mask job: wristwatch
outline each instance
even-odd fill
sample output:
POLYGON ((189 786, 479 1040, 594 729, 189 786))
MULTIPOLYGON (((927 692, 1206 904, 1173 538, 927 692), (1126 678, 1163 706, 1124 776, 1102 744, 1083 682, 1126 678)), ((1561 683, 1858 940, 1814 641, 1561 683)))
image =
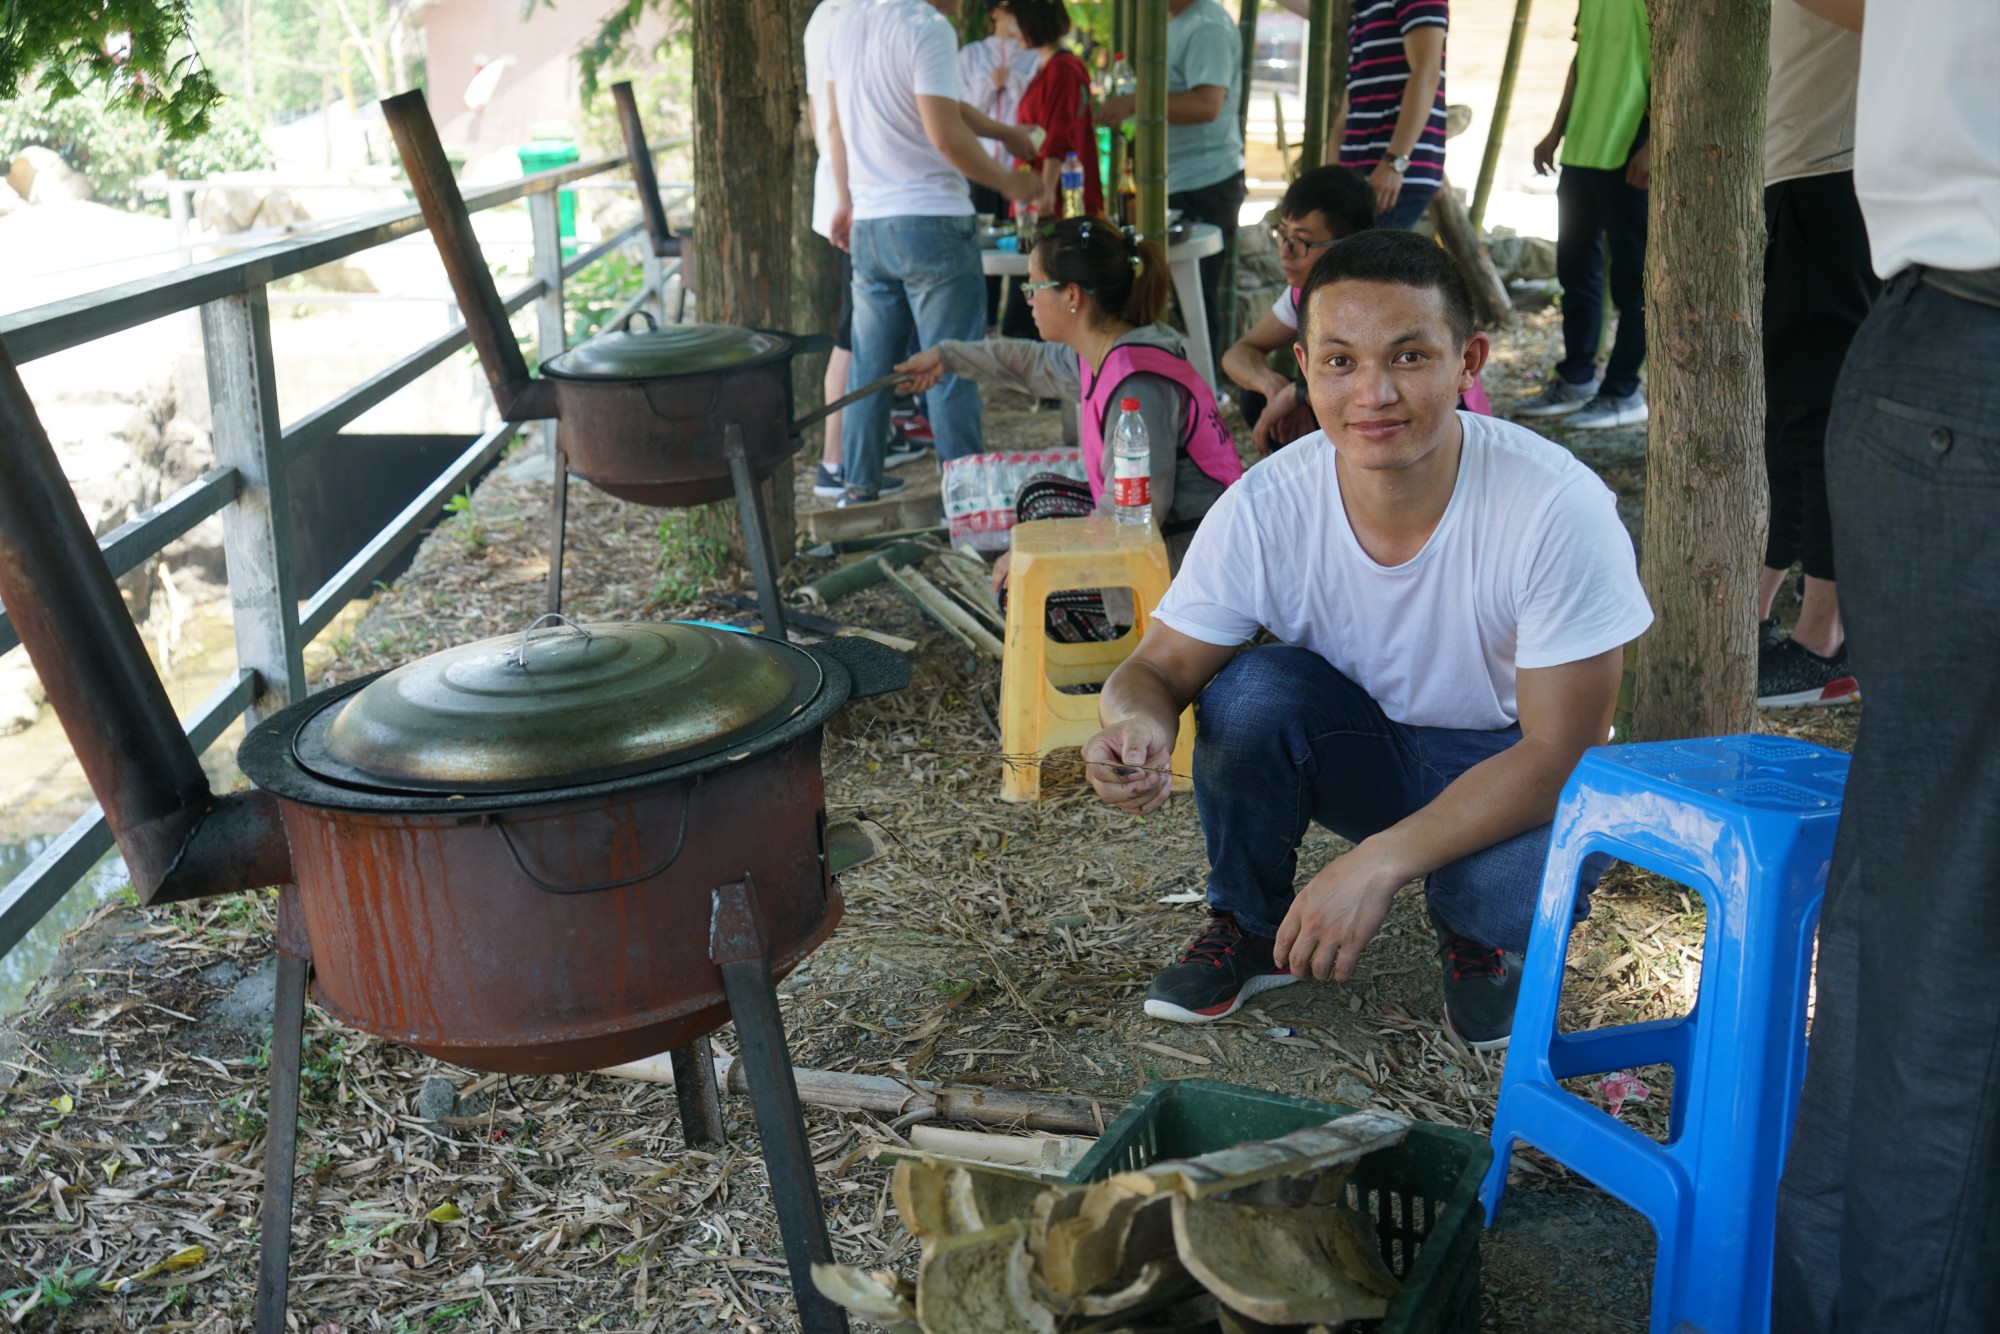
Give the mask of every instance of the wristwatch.
POLYGON ((1391 155, 1385 155, 1384 161, 1398 176, 1406 174, 1412 160, 1411 155, 1406 154, 1401 156, 1391 155))

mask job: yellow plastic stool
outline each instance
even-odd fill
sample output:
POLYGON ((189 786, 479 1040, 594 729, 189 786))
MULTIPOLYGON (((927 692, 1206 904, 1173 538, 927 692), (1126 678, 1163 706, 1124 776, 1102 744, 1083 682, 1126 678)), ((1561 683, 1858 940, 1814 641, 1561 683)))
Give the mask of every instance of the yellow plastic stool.
MULTIPOLYGON (((1155 607, 1170 585, 1170 568, 1164 543, 1151 526, 1123 524, 1104 514, 1082 519, 1043 520, 1017 524, 1012 530, 1000 721, 1007 760, 1001 795, 1008 802, 1035 802, 1040 796, 1040 758, 1057 748, 1080 745, 1100 730, 1096 694, 1065 695, 1058 687, 1102 683, 1140 642, 1155 607), (1129 632, 1115 641, 1079 644, 1051 642, 1046 632, 1046 605, 1051 593, 1093 588, 1127 588, 1132 591, 1137 619, 1129 632)), ((1194 723, 1192 708, 1183 715, 1172 760, 1175 791, 1191 788, 1194 723)))

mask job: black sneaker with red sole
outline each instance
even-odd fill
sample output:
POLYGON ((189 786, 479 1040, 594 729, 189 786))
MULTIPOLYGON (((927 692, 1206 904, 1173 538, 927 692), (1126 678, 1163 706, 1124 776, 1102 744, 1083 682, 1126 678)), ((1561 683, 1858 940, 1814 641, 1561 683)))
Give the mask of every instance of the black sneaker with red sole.
POLYGON ((1434 920, 1443 966, 1444 1013, 1447 1025, 1470 1049, 1483 1051, 1504 1049, 1509 1043, 1520 983, 1523 955, 1482 944, 1459 935, 1434 920))
POLYGON ((1276 968, 1273 958, 1275 939, 1253 935, 1243 930, 1231 913, 1212 910, 1207 927, 1186 950, 1179 961, 1158 975, 1149 988, 1144 1006, 1147 1016, 1183 1023, 1203 1023, 1222 1019, 1236 1012, 1246 1000, 1262 992, 1298 981, 1288 970, 1276 968))
POLYGON ((1860 698, 1859 686, 1851 670, 1845 643, 1832 657, 1821 656, 1787 637, 1759 650, 1757 701, 1759 708, 1782 708, 1826 705, 1849 702, 1860 698))

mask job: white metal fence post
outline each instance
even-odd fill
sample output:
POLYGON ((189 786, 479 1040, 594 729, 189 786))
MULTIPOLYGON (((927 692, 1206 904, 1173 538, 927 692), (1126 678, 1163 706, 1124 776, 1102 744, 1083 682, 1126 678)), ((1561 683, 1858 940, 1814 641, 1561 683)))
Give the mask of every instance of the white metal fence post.
MULTIPOLYGON (((543 291, 536 301, 538 363, 545 363, 565 350, 566 338, 562 243, 560 235, 559 196, 554 190, 529 195, 526 201, 530 217, 533 247, 532 276, 543 284, 543 291)), ((543 424, 544 447, 552 459, 555 454, 558 422, 551 420, 543 424)))
POLYGON ((260 688, 249 712, 255 722, 303 696, 305 687, 292 556, 286 461, 278 410, 267 294, 263 283, 252 283, 246 292, 203 304, 201 318, 217 463, 237 468, 244 482, 234 504, 224 511, 225 552, 239 666, 257 672, 260 688))

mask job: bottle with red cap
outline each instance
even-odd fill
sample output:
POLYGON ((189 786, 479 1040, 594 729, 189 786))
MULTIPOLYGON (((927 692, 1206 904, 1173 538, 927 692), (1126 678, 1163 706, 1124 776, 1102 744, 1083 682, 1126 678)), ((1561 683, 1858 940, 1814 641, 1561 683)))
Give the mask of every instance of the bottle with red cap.
POLYGON ((1111 498, 1114 515, 1120 523, 1150 524, 1152 520, 1150 493, 1150 441, 1137 397, 1123 397, 1120 402, 1120 414, 1112 436, 1111 498))

